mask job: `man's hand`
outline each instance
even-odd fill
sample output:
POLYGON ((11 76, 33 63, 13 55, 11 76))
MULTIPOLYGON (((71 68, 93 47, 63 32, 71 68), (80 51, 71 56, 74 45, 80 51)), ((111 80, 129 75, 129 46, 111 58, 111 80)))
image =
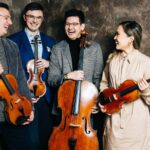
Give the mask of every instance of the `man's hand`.
POLYGON ((0 74, 2 74, 4 70, 2 64, 0 62, 0 74))
POLYGON ((97 107, 96 105, 92 107, 92 114, 96 114, 100 111, 98 105, 97 107))
POLYGON ((34 119, 34 112, 32 111, 29 117, 26 122, 25 122, 21 125, 26 125, 33 121, 34 119))
POLYGON ((84 78, 84 71, 80 70, 76 71, 70 72, 67 74, 68 79, 77 80, 83 80, 84 78))
POLYGON ((32 103, 37 103, 40 98, 40 97, 36 98, 32 98, 32 103))
POLYGON ((44 59, 38 59, 36 62, 36 67, 39 68, 48 68, 49 66, 49 61, 48 61, 44 59))

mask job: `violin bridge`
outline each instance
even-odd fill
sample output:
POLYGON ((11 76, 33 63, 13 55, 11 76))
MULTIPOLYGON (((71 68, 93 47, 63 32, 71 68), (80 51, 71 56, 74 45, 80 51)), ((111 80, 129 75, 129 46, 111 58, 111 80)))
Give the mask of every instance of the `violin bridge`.
POLYGON ((69 126, 74 128, 78 128, 82 126, 81 125, 72 123, 71 122, 69 126))
POLYGON ((15 103, 19 103, 21 99, 19 97, 15 102, 15 103))

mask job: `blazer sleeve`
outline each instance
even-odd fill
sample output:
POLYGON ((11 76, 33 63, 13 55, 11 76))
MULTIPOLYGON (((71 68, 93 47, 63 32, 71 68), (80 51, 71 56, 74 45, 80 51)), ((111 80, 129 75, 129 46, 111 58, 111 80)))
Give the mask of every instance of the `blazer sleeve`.
POLYGON ((101 79, 103 67, 103 56, 101 48, 99 44, 97 44, 97 46, 96 50, 97 48, 95 60, 95 65, 93 78, 93 82, 96 86, 98 88, 99 87, 99 83, 101 79))
POLYGON ((60 49, 59 51, 55 45, 52 50, 52 52, 50 58, 50 62, 48 72, 48 81, 49 85, 55 87, 59 85, 63 82, 63 77, 62 64, 62 60, 61 56, 62 58, 61 54, 62 56, 60 49))

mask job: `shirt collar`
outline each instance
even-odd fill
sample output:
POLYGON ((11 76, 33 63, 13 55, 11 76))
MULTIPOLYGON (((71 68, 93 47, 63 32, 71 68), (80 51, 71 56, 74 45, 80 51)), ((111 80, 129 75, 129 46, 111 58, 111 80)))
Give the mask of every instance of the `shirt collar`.
POLYGON ((127 54, 128 53, 123 52, 121 53, 120 58, 121 59, 126 59, 129 64, 131 64, 134 60, 135 56, 137 52, 137 50, 133 50, 133 51, 127 54))
MULTIPOLYGON (((26 27, 25 28, 25 32, 27 35, 29 39, 34 39, 35 34, 34 36, 31 31, 26 27)), ((39 35, 40 38, 40 32, 38 30, 37 35, 39 35)))

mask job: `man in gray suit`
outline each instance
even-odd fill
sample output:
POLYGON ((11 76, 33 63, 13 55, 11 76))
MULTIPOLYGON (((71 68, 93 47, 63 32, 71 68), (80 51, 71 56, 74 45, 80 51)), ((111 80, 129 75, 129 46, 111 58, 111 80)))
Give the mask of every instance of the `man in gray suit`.
POLYGON ((94 42, 95 41, 90 41, 91 45, 85 48, 84 53, 83 70, 78 70, 78 64, 80 49, 80 41, 81 33, 85 28, 85 18, 83 12, 79 10, 73 9, 69 10, 65 13, 65 32, 67 36, 66 36, 65 40, 62 41, 55 45, 52 50, 51 60, 50 64, 48 77, 48 81, 51 86, 59 86, 63 81, 67 79, 76 80, 87 80, 95 84, 98 89, 100 81, 103 65, 103 58, 101 49, 98 43, 94 42))
MULTIPOLYGON (((51 56, 48 77, 48 82, 51 86, 55 87, 59 87, 63 82, 65 80, 86 80, 93 83, 98 89, 101 77, 103 66, 103 60, 102 51, 99 44, 93 41, 89 41, 90 45, 85 47, 84 51, 83 62, 83 70, 79 70, 78 68, 80 51, 80 46, 81 32, 85 30, 85 17, 82 11, 75 9, 71 9, 65 12, 64 24, 65 28, 66 38, 57 44, 53 47, 51 56)), ((57 106, 57 102, 55 97, 52 113, 56 115, 59 114, 56 112, 58 112, 56 108, 57 106)), ((96 111, 93 108, 93 112, 96 111)))
MULTIPOLYGON (((23 70, 21 61, 18 48, 16 44, 13 42, 9 40, 2 36, 6 35, 9 27, 12 23, 8 5, 4 3, 0 2, 0 79, 1 83, 0 92, 1 93, 0 98, 0 149, 5 150, 3 149, 16 150, 37 150, 38 148, 37 142, 36 139, 36 132, 33 132, 32 123, 29 123, 33 121, 34 117, 34 113, 32 110, 29 117, 25 122, 18 126, 13 125, 9 123, 8 122, 5 117, 4 107, 5 108, 4 102, 5 100, 2 94, 4 89, 5 89, 4 86, 2 78, 2 74, 4 75, 9 73, 13 75, 16 79, 17 84, 15 85, 18 85, 18 91, 11 89, 8 84, 7 86, 12 90, 10 90, 11 92, 10 93, 14 95, 18 92, 22 95, 26 97, 30 100, 31 100, 31 98, 29 90, 27 87, 25 75, 23 70)), ((12 102, 12 105, 8 107, 12 107, 12 111, 14 114, 14 109, 15 102, 12 102)), ((3 92, 5 93, 8 91, 6 90, 3 92)), ((13 85, 15 84, 13 79, 13 85)), ((16 106, 15 106, 16 109, 18 107, 16 106)), ((10 79, 9 77, 9 81, 11 81, 10 79)), ((8 109, 11 110, 11 108, 8 109)), ((23 110, 22 113, 24 113, 23 110)))

